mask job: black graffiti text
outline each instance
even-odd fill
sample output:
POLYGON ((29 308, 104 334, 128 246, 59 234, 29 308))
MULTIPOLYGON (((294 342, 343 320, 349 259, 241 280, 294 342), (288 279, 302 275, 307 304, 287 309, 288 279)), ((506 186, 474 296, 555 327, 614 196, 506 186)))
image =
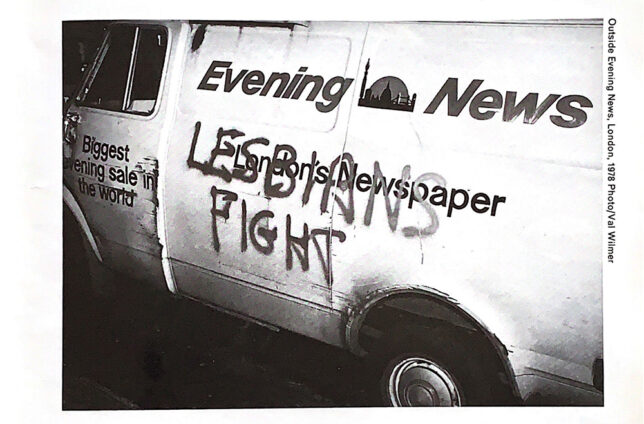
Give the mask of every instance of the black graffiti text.
POLYGON ((500 205, 506 201, 506 196, 490 195, 481 192, 470 195, 469 190, 460 188, 446 188, 446 179, 437 173, 427 172, 411 180, 411 166, 402 166, 400 177, 388 178, 383 172, 379 161, 374 161, 372 172, 360 172, 359 164, 355 161, 351 153, 345 152, 339 155, 327 166, 320 163, 317 150, 312 152, 310 158, 301 159, 296 149, 288 144, 275 144, 271 155, 259 155, 259 149, 270 144, 269 140, 262 137, 239 141, 245 134, 236 128, 218 129, 210 154, 202 160, 195 160, 195 153, 201 130, 201 122, 196 122, 187 162, 188 167, 199 170, 202 174, 216 176, 229 183, 234 179, 247 183, 255 183, 263 173, 262 189, 265 197, 278 199, 293 196, 299 183, 304 185, 301 194, 301 205, 308 205, 315 187, 321 187, 319 207, 321 215, 337 207, 346 224, 353 224, 357 214, 355 192, 368 192, 368 198, 361 221, 364 226, 371 226, 373 214, 381 193, 389 227, 392 232, 397 231, 402 204, 411 210, 415 203, 420 203, 427 216, 427 225, 422 228, 406 227, 400 231, 407 237, 416 236, 425 237, 434 233, 438 227, 438 215, 434 207, 445 208, 448 218, 458 211, 468 208, 475 213, 496 216, 500 205))
MULTIPOLYGON (((292 216, 287 213, 283 238, 285 242, 285 266, 288 271, 295 268, 296 258, 300 269, 306 273, 310 268, 310 247, 312 245, 323 272, 325 280, 330 287, 333 283, 331 253, 332 239, 336 239, 342 243, 347 239, 344 232, 327 228, 309 228, 307 223, 302 224, 302 233, 296 234, 296 229, 292 227, 292 216)), ((275 244, 278 239, 278 228, 269 222, 275 217, 272 211, 265 209, 253 213, 249 213, 246 201, 242 199, 241 203, 240 244, 241 253, 248 251, 250 245, 258 252, 264 255, 271 255, 275 249, 275 244)), ((233 204, 238 201, 239 197, 236 193, 213 186, 210 191, 212 202, 211 215, 212 247, 218 253, 222 248, 219 236, 219 220, 223 219, 226 223, 230 218, 230 211, 233 204)))

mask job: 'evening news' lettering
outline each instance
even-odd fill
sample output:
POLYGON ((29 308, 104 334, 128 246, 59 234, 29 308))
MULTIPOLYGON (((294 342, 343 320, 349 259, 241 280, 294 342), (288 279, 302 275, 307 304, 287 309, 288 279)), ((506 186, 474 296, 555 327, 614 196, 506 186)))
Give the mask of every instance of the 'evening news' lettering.
MULTIPOLYGON (((447 102, 447 116, 458 117, 468 104, 469 116, 477 120, 490 120, 499 112, 503 122, 512 122, 523 115, 523 124, 534 124, 554 105, 558 113, 550 114, 549 119, 555 125, 562 128, 575 128, 584 124, 588 118, 584 108, 592 108, 593 104, 587 97, 577 94, 566 95, 550 94, 540 101, 538 93, 532 91, 519 100, 516 91, 506 91, 504 96, 499 90, 487 89, 477 92, 485 80, 473 79, 460 96, 458 92, 458 78, 451 77, 447 79, 424 111, 427 114, 434 114, 445 99, 447 102)), ((217 91, 222 84, 223 91, 228 93, 239 87, 244 94, 251 95, 267 96, 272 93, 272 97, 286 99, 298 99, 302 97, 307 101, 315 101, 315 107, 320 112, 325 113, 335 110, 355 79, 335 76, 327 80, 322 76, 306 74, 308 67, 304 66, 299 67, 298 72, 292 75, 288 72, 272 72, 267 78, 265 73, 260 70, 241 69, 237 72, 232 67, 232 62, 214 60, 209 66, 197 88, 201 90, 217 91)))

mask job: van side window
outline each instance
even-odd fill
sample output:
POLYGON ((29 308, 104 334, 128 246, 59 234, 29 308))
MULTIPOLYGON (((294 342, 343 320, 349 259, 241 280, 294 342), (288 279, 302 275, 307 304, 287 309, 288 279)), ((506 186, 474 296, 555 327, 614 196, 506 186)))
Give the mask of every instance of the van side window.
POLYGON ((167 35, 164 29, 153 27, 144 27, 128 25, 113 26, 109 33, 107 45, 99 64, 98 68, 85 91, 85 97, 80 101, 82 105, 95 108, 144 115, 150 115, 153 111, 157 100, 165 57, 167 44, 167 35))
POLYGON ((166 49, 167 39, 165 31, 157 28, 144 28, 139 31, 138 46, 133 72, 133 82, 132 87, 127 104, 126 111, 146 114, 150 114, 153 110, 155 105, 160 84, 164 62, 166 49))
POLYGON ((120 111, 122 107, 128 80, 128 73, 133 42, 134 39, 135 27, 123 26, 112 28, 109 35, 107 50, 104 54, 98 70, 90 84, 89 89, 83 103, 84 105, 103 109, 120 111))

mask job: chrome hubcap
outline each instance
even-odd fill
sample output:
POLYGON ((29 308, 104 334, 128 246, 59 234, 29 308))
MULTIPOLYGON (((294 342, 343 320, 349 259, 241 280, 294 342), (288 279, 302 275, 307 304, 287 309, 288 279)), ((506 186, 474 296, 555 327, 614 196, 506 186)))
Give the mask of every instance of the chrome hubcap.
POLYGON ((426 358, 419 357, 403 358, 393 369, 390 375, 388 383, 388 395, 393 406, 460 406, 461 398, 454 379, 447 371, 434 362, 426 358))

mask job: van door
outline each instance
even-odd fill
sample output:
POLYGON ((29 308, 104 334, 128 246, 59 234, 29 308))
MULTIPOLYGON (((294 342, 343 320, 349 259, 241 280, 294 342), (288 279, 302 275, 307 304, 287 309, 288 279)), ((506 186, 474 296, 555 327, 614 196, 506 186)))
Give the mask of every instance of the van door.
POLYGON ((303 304, 324 312, 332 309, 331 243, 344 242, 344 236, 331 230, 332 214, 342 210, 334 204, 333 192, 339 172, 360 50, 367 25, 328 23, 309 27, 193 25, 175 124, 167 157, 167 172, 164 185, 169 256, 178 291, 182 294, 288 328, 296 327, 305 333, 315 327, 322 327, 324 319, 301 313, 303 304))
POLYGON ((109 265, 130 269, 146 276, 146 267, 141 267, 139 259, 144 258, 157 270, 157 261, 148 261, 160 257, 160 248, 156 231, 156 188, 157 166, 156 153, 163 123, 162 92, 164 69, 168 60, 168 29, 161 26, 130 24, 118 24, 110 27, 103 44, 78 96, 66 112, 64 146, 64 181, 84 211, 90 226, 97 239, 104 261, 109 265))

